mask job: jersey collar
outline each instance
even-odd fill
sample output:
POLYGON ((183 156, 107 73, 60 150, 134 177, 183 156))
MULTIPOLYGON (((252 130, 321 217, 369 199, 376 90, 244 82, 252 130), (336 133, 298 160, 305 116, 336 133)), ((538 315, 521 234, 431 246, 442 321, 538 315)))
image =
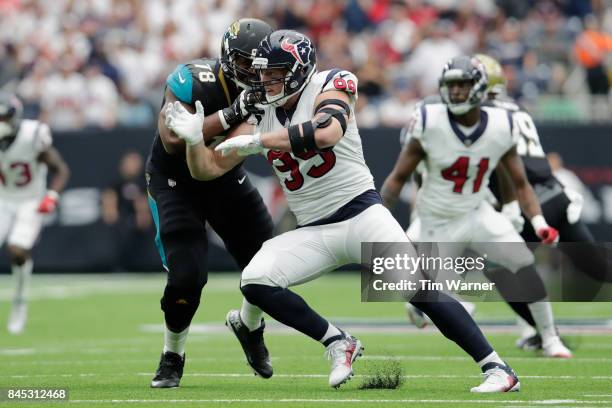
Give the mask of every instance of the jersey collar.
POLYGON ((465 135, 458 125, 453 116, 449 110, 447 110, 447 113, 452 130, 464 145, 470 146, 478 140, 482 135, 486 129, 488 121, 488 114, 484 109, 480 109, 480 122, 476 129, 469 135, 465 135))

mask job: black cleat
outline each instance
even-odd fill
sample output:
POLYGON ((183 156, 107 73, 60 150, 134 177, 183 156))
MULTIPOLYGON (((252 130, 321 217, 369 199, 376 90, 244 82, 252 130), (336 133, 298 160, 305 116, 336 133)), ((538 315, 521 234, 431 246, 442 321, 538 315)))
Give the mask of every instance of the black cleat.
POLYGON ((179 383, 182 376, 185 360, 185 356, 180 356, 179 354, 168 351, 169 352, 162 353, 159 366, 154 377, 151 382, 151 388, 172 388, 179 387, 179 383))
POLYGON ((542 340, 540 334, 536 334, 529 337, 524 337, 517 340, 516 343, 517 348, 524 350, 542 350, 542 340))
POLYGON ((273 373, 273 369, 270 362, 269 353, 265 345, 263 337, 263 333, 265 326, 263 319, 260 327, 253 331, 249 331, 242 321, 238 310, 231 310, 227 315, 225 324, 234 334, 239 341, 241 345, 249 365, 254 371, 258 375, 266 379, 272 377, 273 373))

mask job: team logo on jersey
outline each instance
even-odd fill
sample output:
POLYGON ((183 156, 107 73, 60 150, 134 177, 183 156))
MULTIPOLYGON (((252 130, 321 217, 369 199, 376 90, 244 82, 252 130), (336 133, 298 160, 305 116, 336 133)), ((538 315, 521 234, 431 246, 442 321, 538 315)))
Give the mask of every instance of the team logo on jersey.
POLYGON ((303 38, 298 41, 294 43, 290 43, 288 38, 285 38, 281 43, 281 49, 291 54, 300 64, 305 65, 304 58, 308 56, 311 51, 311 47, 303 38))

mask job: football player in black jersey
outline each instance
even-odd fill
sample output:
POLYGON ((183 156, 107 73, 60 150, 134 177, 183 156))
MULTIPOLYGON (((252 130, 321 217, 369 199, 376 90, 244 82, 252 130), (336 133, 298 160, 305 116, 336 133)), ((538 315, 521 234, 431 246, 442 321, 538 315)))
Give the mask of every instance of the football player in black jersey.
MULTIPOLYGON (((167 78, 164 98, 158 121, 158 127, 147 163, 146 174, 149 202, 157 231, 155 239, 167 277, 167 282, 161 302, 166 324, 165 343, 158 369, 151 383, 154 388, 178 387, 185 362, 184 346, 191 321, 199 305, 202 290, 207 281, 207 262, 208 240, 205 226, 207 222, 223 240, 227 249, 242 270, 264 242, 273 236, 273 223, 260 195, 251 183, 240 164, 215 181, 197 181, 191 177, 186 161, 184 142, 165 126, 165 107, 178 100, 193 113, 195 102, 199 100, 211 115, 206 118, 203 128, 207 144, 218 143, 232 126, 242 122, 257 110, 250 101, 251 94, 248 86, 252 57, 260 42, 273 29, 266 23, 258 19, 245 18, 236 21, 223 34, 220 58, 200 58, 178 66, 167 78)), ((273 374, 263 339, 261 329, 239 338, 247 356, 255 356, 248 361, 256 372, 266 378, 273 374)))
MULTIPOLYGON (((485 105, 499 107, 512 112, 515 124, 520 129, 520 137, 517 150, 524 164, 528 180, 537 195, 544 215, 551 225, 558 230, 560 242, 580 242, 584 245, 560 245, 559 249, 567 255, 577 269, 599 282, 612 282, 612 273, 602 248, 598 248, 592 235, 585 223, 580 220, 582 198, 579 193, 565 187, 553 174, 540 141, 538 131, 529 113, 506 93, 506 81, 500 64, 490 56, 479 54, 475 56, 484 64, 489 80, 489 85, 485 105)), ((497 177, 492 176, 489 187, 500 203, 503 203, 502 211, 511 221, 526 242, 539 242, 529 222, 525 223, 513 191, 506 188, 512 184, 498 181, 507 177, 504 170, 498 168, 497 177)), ((533 349, 541 349, 541 339, 535 329, 527 329, 517 343, 518 348, 533 349)), ((526 321, 534 328, 532 319, 526 321)), ((521 305, 510 305, 514 308, 521 305)))

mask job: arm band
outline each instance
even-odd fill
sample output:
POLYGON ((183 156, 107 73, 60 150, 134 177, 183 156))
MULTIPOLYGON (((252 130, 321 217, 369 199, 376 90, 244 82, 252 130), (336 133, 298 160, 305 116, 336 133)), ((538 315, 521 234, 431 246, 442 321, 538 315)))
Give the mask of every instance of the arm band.
POLYGON ((299 125, 293 125, 288 128, 288 132, 291 149, 293 153, 302 153, 306 151, 304 138, 301 137, 299 125))
POLYGON ((344 101, 337 99, 328 99, 321 102, 315 109, 316 114, 320 112, 326 113, 315 121, 306 121, 301 124, 302 131, 300 134, 300 125, 293 125, 288 128, 288 132, 292 153, 300 153, 312 151, 329 150, 327 149, 319 149, 316 144, 315 137, 315 128, 325 128, 331 124, 331 119, 334 118, 340 123, 344 136, 347 128, 347 122, 344 115, 350 116, 350 107, 344 101), (343 109, 329 107, 323 108, 328 105, 339 105, 343 109))
POLYGON ((346 131, 347 127, 347 122, 344 116, 344 112, 336 108, 328 107, 329 108, 324 108, 315 113, 317 114, 322 112, 326 114, 322 116, 315 123, 317 124, 317 128, 323 128, 329 126, 331 122, 332 117, 336 119, 340 124, 344 135, 346 131))
POLYGON ((222 126, 224 130, 228 130, 231 126, 227 123, 223 110, 219 110, 218 113, 219 119, 222 126))
POLYGON ((336 105, 341 106, 344 110, 344 114, 348 117, 350 117, 350 109, 349 105, 345 102, 341 100, 337 99, 327 99, 325 100, 324 100, 315 107, 315 112, 317 112, 322 108, 325 106, 330 105, 336 105))
POLYGON ((304 146, 306 151, 317 151, 319 150, 316 144, 315 139, 315 130, 313 126, 312 121, 307 121, 302 123, 302 129, 304 146))
POLYGON ((301 124, 302 133, 300 133, 300 125, 293 125, 288 128, 289 137, 292 153, 304 153, 310 151, 317 151, 319 150, 316 145, 314 134, 315 130, 311 121, 307 121, 301 124))

